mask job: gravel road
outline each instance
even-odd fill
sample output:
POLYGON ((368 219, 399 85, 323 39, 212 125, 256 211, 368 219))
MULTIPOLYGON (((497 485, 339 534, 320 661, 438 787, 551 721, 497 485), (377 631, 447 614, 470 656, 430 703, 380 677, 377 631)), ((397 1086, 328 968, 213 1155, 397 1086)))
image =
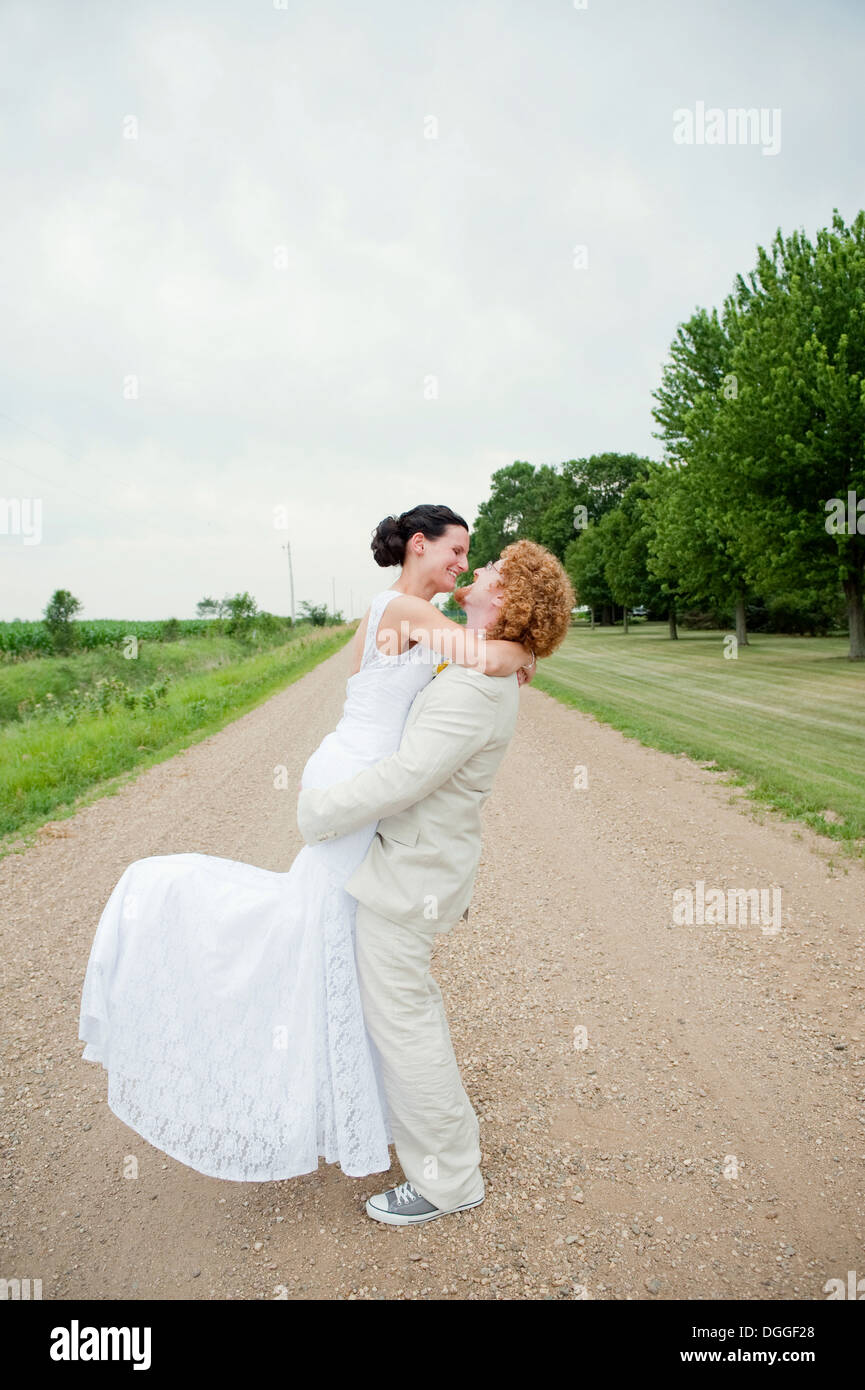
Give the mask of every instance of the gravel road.
POLYGON ((714 773, 643 746, 530 688, 523 690, 516 733, 485 811, 484 854, 468 921, 437 941, 432 967, 443 991, 464 1082, 479 1115, 487 1198, 480 1208, 411 1229, 382 1227, 363 1213, 365 1197, 401 1179, 401 1170, 352 1180, 322 1161, 316 1174, 271 1184, 231 1183, 203 1177, 150 1147, 109 1112, 103 1068, 81 1061, 77 1030, 81 983, 101 907, 128 862, 152 854, 200 850, 284 871, 301 845, 295 822, 296 787, 305 759, 339 717, 350 656, 346 649, 224 730, 43 832, 34 847, 0 861, 4 988, 2 1277, 41 1278, 44 1298, 374 1298, 823 1299, 827 1278, 865 1277, 865 1024, 862 1013, 865 870, 812 833, 753 810, 714 773), (699 880, 708 888, 782 888, 782 929, 773 935, 757 924, 673 926, 673 892, 699 880), (272 786, 277 764, 287 767, 286 791, 272 786), (588 786, 575 787, 575 766, 586 767, 588 786))

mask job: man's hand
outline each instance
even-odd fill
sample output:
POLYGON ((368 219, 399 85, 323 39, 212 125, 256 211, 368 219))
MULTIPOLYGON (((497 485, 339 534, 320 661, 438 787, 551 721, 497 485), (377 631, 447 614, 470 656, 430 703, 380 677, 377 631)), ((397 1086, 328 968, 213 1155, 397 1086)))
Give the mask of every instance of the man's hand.
POLYGON ((306 844, 319 843, 322 839, 349 834, 362 826, 403 811, 439 788, 490 741, 498 700, 495 681, 464 681, 454 672, 460 693, 456 699, 445 675, 429 683, 422 695, 413 720, 409 720, 397 751, 343 781, 322 789, 306 787, 298 800, 298 826, 306 844))
POLYGON ((534 677, 537 667, 535 662, 529 671, 524 667, 518 668, 517 673, 518 684, 521 686, 526 683, 530 683, 534 677))

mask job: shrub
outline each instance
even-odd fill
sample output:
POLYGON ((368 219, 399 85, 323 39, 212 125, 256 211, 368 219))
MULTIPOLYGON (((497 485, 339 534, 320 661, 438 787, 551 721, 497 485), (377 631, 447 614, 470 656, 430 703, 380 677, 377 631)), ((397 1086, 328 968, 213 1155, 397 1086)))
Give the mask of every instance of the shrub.
POLYGON ((75 614, 81 610, 82 604, 68 590, 58 589, 54 593, 44 611, 44 622, 55 651, 64 652, 70 649, 75 639, 75 630, 72 620, 75 614))

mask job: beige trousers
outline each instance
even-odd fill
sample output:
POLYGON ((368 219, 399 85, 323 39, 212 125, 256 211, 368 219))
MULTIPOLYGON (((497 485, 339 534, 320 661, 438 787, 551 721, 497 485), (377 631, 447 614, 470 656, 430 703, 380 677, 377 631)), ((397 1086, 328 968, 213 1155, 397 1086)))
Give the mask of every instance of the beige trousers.
POLYGON ((406 1179, 435 1206, 447 1210, 484 1196, 478 1120, 461 1081, 445 1014, 441 992, 429 969, 435 930, 412 928, 390 921, 358 902, 356 921, 356 955, 361 996, 367 1029, 379 1053, 394 1142, 406 1179))

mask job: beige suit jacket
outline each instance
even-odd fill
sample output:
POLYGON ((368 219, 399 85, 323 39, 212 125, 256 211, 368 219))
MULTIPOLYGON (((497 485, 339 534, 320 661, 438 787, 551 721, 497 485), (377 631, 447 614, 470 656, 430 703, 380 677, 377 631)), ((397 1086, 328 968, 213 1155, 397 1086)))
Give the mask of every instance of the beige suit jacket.
POLYGON ((349 833, 378 818, 377 830, 365 859, 346 884, 346 890, 360 902, 394 922, 446 932, 465 914, 471 895, 481 854, 481 808, 491 791, 493 779, 514 730, 520 692, 516 676, 495 677, 452 663, 427 685, 412 703, 398 752, 348 780, 326 789, 304 789, 298 801, 298 824, 305 841, 311 845, 349 833))

